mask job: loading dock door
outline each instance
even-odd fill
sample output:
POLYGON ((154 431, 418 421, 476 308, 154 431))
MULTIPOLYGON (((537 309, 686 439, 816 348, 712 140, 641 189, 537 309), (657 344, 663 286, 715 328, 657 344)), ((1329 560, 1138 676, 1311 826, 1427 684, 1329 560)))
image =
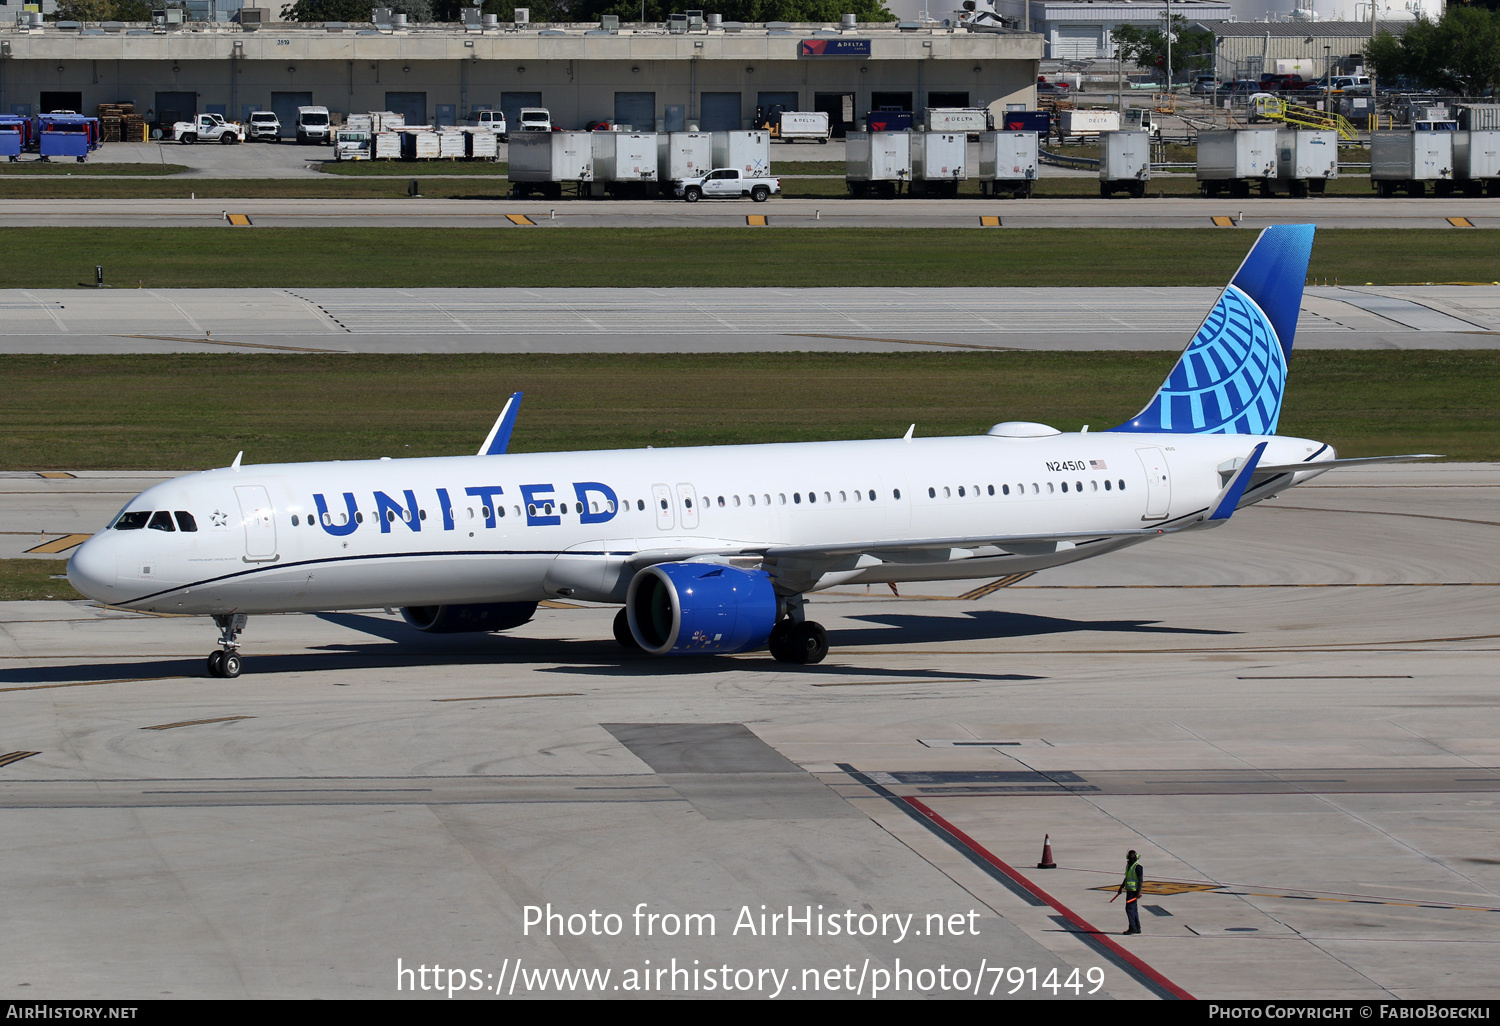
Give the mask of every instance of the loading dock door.
POLYGON ((701 108, 700 129, 705 132, 720 131, 737 131, 742 129, 741 92, 703 92, 701 96, 701 108))
POLYGON ((913 94, 909 92, 871 92, 871 111, 896 110, 917 113, 913 107, 913 94))
POLYGON ((504 113, 506 121, 508 132, 515 132, 520 130, 520 109, 530 107, 542 107, 542 94, 538 92, 502 92, 500 110, 504 113))
POLYGON ((615 124, 622 126, 628 125, 635 132, 654 132, 656 127, 655 100, 655 92, 615 92, 614 112, 615 124))
MULTIPOLYGON (((197 92, 155 92, 154 117, 157 125, 164 125, 168 127, 177 122, 192 120, 197 112, 197 92)), ((295 106, 292 113, 295 120, 295 106)))
POLYGON ((279 138, 295 138, 298 115, 298 107, 313 105, 312 92, 271 92, 271 109, 276 115, 280 124, 279 138))
POLYGON ((424 125, 431 124, 427 111, 427 92, 389 92, 385 94, 386 109, 392 112, 404 115, 406 125, 424 125))
POLYGON ((70 111, 83 115, 82 104, 82 92, 43 91, 40 95, 40 108, 42 113, 50 113, 54 111, 70 111))
POLYGON ((813 110, 828 114, 833 138, 843 138, 848 130, 853 129, 856 123, 855 104, 855 93, 833 93, 821 92, 815 94, 813 110))

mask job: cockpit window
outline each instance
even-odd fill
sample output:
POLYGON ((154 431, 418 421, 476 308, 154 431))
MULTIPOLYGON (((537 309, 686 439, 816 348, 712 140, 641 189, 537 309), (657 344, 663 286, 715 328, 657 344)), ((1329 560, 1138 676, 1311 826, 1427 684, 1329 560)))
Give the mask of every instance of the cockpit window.
POLYGON ((195 519, 191 513, 186 511, 176 511, 175 516, 178 527, 182 532, 188 533, 197 532, 197 527, 195 519))
POLYGON ((151 518, 147 526, 151 529, 167 532, 171 532, 175 531, 170 513, 166 511, 157 511, 151 515, 151 518))
POLYGON ((114 524, 115 530, 138 530, 144 528, 152 515, 151 511, 129 511, 121 514, 114 524))

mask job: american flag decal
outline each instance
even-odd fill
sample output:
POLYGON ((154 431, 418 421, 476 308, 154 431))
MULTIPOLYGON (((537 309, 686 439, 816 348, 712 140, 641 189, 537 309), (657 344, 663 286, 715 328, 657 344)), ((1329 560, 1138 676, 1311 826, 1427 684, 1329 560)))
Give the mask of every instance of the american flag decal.
POLYGON ((1099 460, 1091 460, 1088 467, 1092 470, 1108 470, 1105 461, 1099 460))

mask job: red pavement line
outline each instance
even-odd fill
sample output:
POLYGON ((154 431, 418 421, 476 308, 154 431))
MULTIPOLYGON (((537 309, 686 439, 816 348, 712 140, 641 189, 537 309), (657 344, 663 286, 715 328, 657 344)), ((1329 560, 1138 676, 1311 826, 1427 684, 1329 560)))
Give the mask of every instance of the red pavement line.
POLYGON ((1154 969, 1037 886, 917 798, 908 796, 902 799, 953 836, 976 854, 1016 883, 1053 908, 1076 928, 1090 934, 1092 941, 1101 945, 1174 997, 1183 1000, 1196 1000, 1192 995, 1174 984, 1154 969))

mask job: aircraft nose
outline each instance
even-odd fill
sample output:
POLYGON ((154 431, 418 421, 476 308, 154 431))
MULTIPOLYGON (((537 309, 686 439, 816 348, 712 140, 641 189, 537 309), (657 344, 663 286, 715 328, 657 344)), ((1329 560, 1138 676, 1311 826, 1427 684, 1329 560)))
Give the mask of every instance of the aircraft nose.
POLYGON ((70 584, 83 595, 102 602, 108 602, 113 598, 117 585, 116 559, 107 539, 96 536, 83 543, 73 554, 68 563, 67 574, 70 584))

